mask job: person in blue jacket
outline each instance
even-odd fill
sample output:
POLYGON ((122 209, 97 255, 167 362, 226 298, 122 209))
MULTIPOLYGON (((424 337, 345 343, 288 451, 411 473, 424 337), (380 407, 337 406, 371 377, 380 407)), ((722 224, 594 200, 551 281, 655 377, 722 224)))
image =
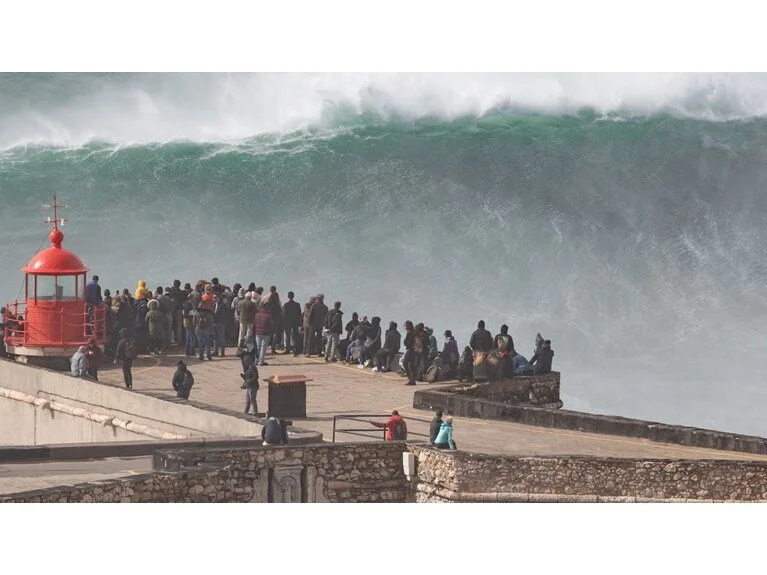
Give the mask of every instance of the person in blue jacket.
POLYGON ((91 281, 86 285, 85 294, 85 300, 87 304, 94 305, 100 305, 103 301, 101 289, 100 285, 98 284, 99 278, 97 275, 94 275, 91 281))
POLYGON ((453 421, 452 417, 447 417, 441 425, 439 432, 434 442, 435 447, 442 449, 458 449, 453 439, 453 429, 452 425, 453 421))
POLYGON ((527 359, 512 348, 509 355, 514 375, 531 375, 533 372, 533 367, 527 359))

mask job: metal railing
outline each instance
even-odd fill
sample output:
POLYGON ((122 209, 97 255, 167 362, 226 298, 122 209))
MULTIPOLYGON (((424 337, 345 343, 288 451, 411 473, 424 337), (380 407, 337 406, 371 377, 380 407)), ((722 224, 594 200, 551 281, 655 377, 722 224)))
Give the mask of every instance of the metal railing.
MULTIPOLYGON (((360 428, 338 428, 337 425, 338 420, 347 420, 365 423, 370 423, 369 419, 360 419, 363 418, 380 418, 387 419, 391 417, 391 413, 387 414, 355 414, 333 415, 333 421, 332 442, 336 443, 336 433, 343 433, 365 437, 374 437, 370 434, 382 434, 382 439, 386 441, 386 428, 376 429, 370 427, 360 428)), ((423 419, 419 418, 407 417, 404 423, 417 422, 430 423, 430 420, 423 419)), ((428 437, 428 434, 418 433, 408 429, 407 433, 408 437, 412 436, 428 437)))
POLYGON ((27 320, 27 308, 23 302, 14 302, 7 305, 4 320, 4 342, 13 345, 26 345, 31 341, 36 345, 42 345, 38 342, 45 342, 44 345, 55 346, 81 345, 91 337, 101 344, 106 340, 106 328, 107 310, 105 306, 91 306, 84 304, 82 311, 72 312, 66 311, 62 308, 47 310, 45 314, 56 319, 43 319, 37 316, 33 324, 29 324, 27 320), (73 326, 82 326, 81 340, 75 341, 70 341, 64 337, 64 329, 66 325, 73 326), (52 332, 58 330, 58 338, 51 337, 52 332))

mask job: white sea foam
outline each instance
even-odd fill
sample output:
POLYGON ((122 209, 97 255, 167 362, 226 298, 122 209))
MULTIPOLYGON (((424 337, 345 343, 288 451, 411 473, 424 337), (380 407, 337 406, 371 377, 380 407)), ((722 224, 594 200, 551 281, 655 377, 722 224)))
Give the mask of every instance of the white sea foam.
POLYGON ((467 116, 481 116, 502 107, 547 114, 569 114, 588 107, 600 114, 630 116, 664 112, 691 118, 719 121, 767 116, 767 75, 627 74, 301 74, 192 75, 174 74, 96 77, 83 75, 81 86, 76 79, 64 90, 38 96, 34 77, 26 79, 26 86, 0 109, 0 149, 23 144, 78 147, 94 140, 125 144, 141 144, 182 140, 197 142, 236 142, 262 134, 293 132, 310 127, 332 128, 339 116, 364 114, 411 119, 429 117, 446 120, 467 116))

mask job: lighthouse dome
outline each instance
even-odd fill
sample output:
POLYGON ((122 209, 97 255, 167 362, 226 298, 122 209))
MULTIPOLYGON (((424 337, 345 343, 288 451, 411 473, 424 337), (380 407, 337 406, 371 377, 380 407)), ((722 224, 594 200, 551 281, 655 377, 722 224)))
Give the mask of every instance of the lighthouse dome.
POLYGON ((31 259, 29 263, 22 271, 32 274, 41 275, 73 275, 87 272, 88 269, 77 255, 70 251, 61 247, 63 239, 63 233, 57 229, 53 229, 49 235, 52 247, 46 249, 39 252, 31 259))

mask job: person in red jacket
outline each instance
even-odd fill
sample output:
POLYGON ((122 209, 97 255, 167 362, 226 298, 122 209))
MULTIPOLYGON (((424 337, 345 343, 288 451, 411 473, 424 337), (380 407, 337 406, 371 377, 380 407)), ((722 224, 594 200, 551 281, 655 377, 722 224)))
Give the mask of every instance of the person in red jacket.
POLYGON ((256 314, 254 322, 254 329, 256 341, 256 349, 259 350, 259 366, 264 366, 268 365, 265 361, 265 357, 272 331, 272 321, 270 312, 266 306, 262 306, 256 314))
POLYGON ((385 438, 387 441, 400 440, 407 440, 407 427, 404 419, 399 414, 397 410, 393 410, 390 418, 384 423, 371 421, 370 423, 374 426, 387 429, 385 438))

